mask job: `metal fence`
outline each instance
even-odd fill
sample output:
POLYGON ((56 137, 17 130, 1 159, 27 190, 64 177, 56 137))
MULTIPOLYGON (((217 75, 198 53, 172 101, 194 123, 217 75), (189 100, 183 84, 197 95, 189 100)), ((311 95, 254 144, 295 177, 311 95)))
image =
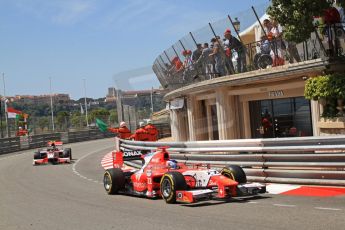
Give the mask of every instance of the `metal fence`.
POLYGON ((111 133, 103 133, 98 130, 94 129, 90 129, 90 130, 74 132, 66 132, 45 134, 29 136, 25 136, 8 138, 4 138, 0 139, 0 154, 8 153, 13 152, 19 151, 27 149, 38 148, 46 146, 48 141, 56 140, 60 140, 66 143, 80 142, 90 140, 100 139, 105 138, 114 137, 115 135, 111 133))
POLYGON ((111 115, 88 116, 89 128, 87 125, 85 115, 79 115, 73 114, 71 115, 63 116, 57 115, 54 119, 54 131, 52 128, 52 120, 50 116, 30 116, 28 119, 26 124, 22 124, 14 119, 8 119, 8 125, 9 131, 7 135, 7 130, 6 123, 3 122, 3 136, 4 138, 20 136, 19 133, 20 128, 27 129, 30 135, 46 135, 57 132, 67 132, 86 131, 96 127, 95 120, 96 118, 100 119, 110 127, 118 127, 117 118, 111 115))
MULTIPOLYGON (((267 35, 263 40, 261 35, 264 35, 253 10, 249 10, 236 14, 232 15, 216 22, 212 23, 196 31, 189 33, 159 55, 155 60, 153 66, 153 70, 157 76, 162 86, 170 90, 176 89, 184 86, 190 84, 214 78, 215 77, 232 75, 238 73, 273 67, 290 63, 328 57, 338 57, 344 55, 345 43, 343 38, 345 37, 344 24, 340 24, 329 26, 323 26, 315 27, 315 32, 311 34, 310 38, 304 42, 297 44, 276 39, 268 39, 267 35), (231 50, 227 55, 226 50, 220 49, 221 60, 219 65, 212 59, 202 58, 198 60, 193 60, 193 54, 186 55, 187 51, 193 52, 197 50, 197 44, 210 43, 210 40, 218 36, 217 42, 221 44, 220 47, 225 48, 223 44, 223 33, 227 28, 231 28, 233 36, 236 36, 234 23, 234 19, 241 24, 241 27, 246 29, 236 37, 242 42, 241 46, 242 54, 236 48, 231 50), (245 62, 245 65, 239 65, 240 62, 245 62), (266 43, 266 52, 264 49, 266 43)), ((264 15, 268 4, 255 7, 256 14, 260 16, 264 15)), ((262 23, 264 16, 259 19, 262 23)))
POLYGON ((168 150, 171 157, 179 161, 189 164, 199 163, 212 165, 213 167, 220 168, 229 164, 235 164, 243 167, 247 175, 249 180, 254 181, 278 183, 293 183, 304 184, 345 186, 345 136, 337 136, 335 137, 309 137, 289 138, 255 139, 248 139, 216 141, 176 142, 138 142, 118 139, 119 142, 117 146, 129 149, 140 150, 153 150, 158 147, 169 146, 168 150))

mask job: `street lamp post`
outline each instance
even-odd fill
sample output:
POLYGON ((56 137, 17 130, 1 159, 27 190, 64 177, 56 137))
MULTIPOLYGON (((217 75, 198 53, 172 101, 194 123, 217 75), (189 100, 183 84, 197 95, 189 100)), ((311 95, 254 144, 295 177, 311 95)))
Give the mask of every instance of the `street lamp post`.
POLYGON ((84 96, 85 110, 85 115, 87 127, 89 127, 88 118, 88 110, 87 106, 86 91, 86 79, 83 79, 84 91, 84 96))
POLYGON ((4 111, 6 125, 7 135, 7 137, 10 137, 10 133, 8 121, 7 105, 6 102, 7 104, 6 95, 6 90, 5 81, 5 77, 4 73, 2 73, 3 87, 3 92, 4 96, 3 94, 4 100, 4 109, 5 113, 4 111))
POLYGON ((49 77, 50 87, 50 99, 51 115, 52 129, 53 133, 55 131, 54 118, 53 103, 52 87, 52 81, 51 77, 49 77))
POLYGON ((153 86, 151 89, 151 120, 152 118, 154 109, 153 104, 153 86))
POLYGON ((235 26, 236 31, 238 31, 239 33, 240 29, 240 22, 236 16, 235 19, 233 23, 234 28, 235 26))
POLYGON ((2 124, 3 126, 2 119, 2 100, 0 100, 0 138, 3 138, 4 136, 3 131, 3 129, 2 124))

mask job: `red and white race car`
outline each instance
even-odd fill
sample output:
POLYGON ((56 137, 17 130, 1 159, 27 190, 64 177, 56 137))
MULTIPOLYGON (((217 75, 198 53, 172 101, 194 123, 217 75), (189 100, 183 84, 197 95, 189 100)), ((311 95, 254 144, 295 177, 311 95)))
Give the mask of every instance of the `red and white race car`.
POLYGON ((105 190, 109 194, 121 193, 142 196, 151 198, 162 197, 168 203, 182 202, 191 203, 204 199, 218 198, 227 199, 232 197, 256 195, 266 192, 266 185, 258 183, 247 183, 246 175, 242 168, 236 165, 232 165, 225 167, 220 171, 204 166, 196 165, 189 167, 183 163, 179 163, 170 159, 169 154, 165 148, 160 148, 158 151, 144 155, 139 151, 121 151, 113 152, 114 160, 114 168, 105 170, 103 181, 105 190), (141 158, 144 162, 142 168, 136 169, 127 166, 124 162, 130 160, 137 160, 141 158))
POLYGON ((72 153, 71 148, 63 148, 63 142, 51 141, 47 143, 48 148, 44 149, 40 149, 34 153, 33 165, 47 164, 50 163, 54 164, 65 163, 70 163, 72 159, 72 153))

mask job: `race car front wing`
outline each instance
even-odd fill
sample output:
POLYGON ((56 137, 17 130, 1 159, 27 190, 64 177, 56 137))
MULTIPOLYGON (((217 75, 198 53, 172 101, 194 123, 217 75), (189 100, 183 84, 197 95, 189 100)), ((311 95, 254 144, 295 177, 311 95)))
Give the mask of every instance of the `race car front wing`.
POLYGON ((199 200, 209 199, 216 198, 225 199, 223 198, 240 197, 253 196, 261 194, 266 192, 266 185, 258 183, 246 183, 244 184, 240 184, 233 188, 232 187, 226 188, 205 189, 189 190, 184 190, 176 191, 176 201, 184 203, 193 203, 199 200))
POLYGON ((69 157, 67 158, 58 158, 52 159, 50 158, 36 159, 33 160, 33 165, 39 165, 51 163, 55 164, 66 163, 70 163, 71 161, 69 157))

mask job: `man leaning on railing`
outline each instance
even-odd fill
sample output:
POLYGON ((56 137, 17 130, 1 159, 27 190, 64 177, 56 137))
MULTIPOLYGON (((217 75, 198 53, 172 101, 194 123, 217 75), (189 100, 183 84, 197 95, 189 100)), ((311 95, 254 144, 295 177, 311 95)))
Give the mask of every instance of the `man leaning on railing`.
MULTIPOLYGON (((236 37, 232 36, 231 31, 230 29, 226 29, 224 33, 224 39, 225 37, 224 46, 230 50, 235 50, 238 56, 237 57, 237 69, 238 73, 242 73, 247 71, 246 68, 246 49, 245 47, 236 37)), ((232 55, 230 55, 230 60, 228 64, 229 64, 230 68, 233 70, 232 60, 231 59, 232 55)))

